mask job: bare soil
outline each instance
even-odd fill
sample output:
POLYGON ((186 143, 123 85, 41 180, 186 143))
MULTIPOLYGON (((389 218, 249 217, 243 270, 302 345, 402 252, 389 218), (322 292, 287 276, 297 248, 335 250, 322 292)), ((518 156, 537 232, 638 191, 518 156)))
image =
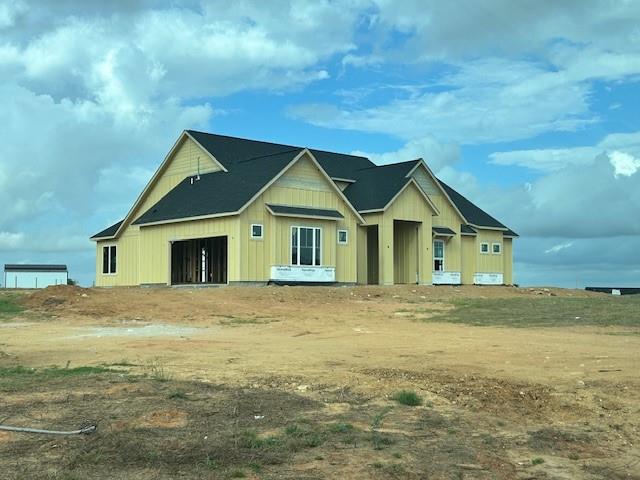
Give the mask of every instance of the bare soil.
POLYGON ((97 420, 100 429, 96 435, 61 439, 0 432, 0 478, 253 478, 640 479, 640 311, 629 300, 576 290, 461 287, 393 287, 313 288, 294 287, 171 289, 51 287, 37 292, 24 292, 20 301, 26 311, 0 318, 0 368, 106 366, 109 372, 53 377, 38 373, 0 376, 0 423, 61 428, 97 420), (503 301, 527 306, 511 313, 518 328, 487 323, 485 327, 458 322, 462 302, 503 301), (526 324, 550 300, 570 299, 558 316, 571 316, 571 325, 538 327, 526 324), (611 302, 611 309, 627 306, 625 322, 581 325, 580 318, 608 310, 601 302, 611 302), (389 398, 400 389, 415 390, 423 400, 422 406, 406 407, 389 398))

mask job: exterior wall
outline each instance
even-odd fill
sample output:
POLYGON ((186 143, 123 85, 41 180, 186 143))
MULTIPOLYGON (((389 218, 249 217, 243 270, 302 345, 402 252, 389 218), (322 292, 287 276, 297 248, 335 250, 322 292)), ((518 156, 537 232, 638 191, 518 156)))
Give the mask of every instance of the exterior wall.
POLYGON ((503 250, 504 280, 504 284, 509 285, 514 284, 513 271, 513 240, 510 238, 503 238, 503 250))
POLYGON ((477 255, 476 268, 476 273, 503 273, 504 269, 504 253, 498 254, 492 254, 492 243, 498 243, 503 244, 503 231, 476 229, 478 233, 476 240, 477 255), (480 247, 481 243, 489 243, 489 253, 485 254, 480 252, 480 247))
POLYGON ((246 281, 269 281, 271 265, 291 265, 291 226, 322 227, 322 266, 331 266, 336 268, 336 281, 352 283, 357 282, 357 271, 358 219, 347 204, 337 193, 334 188, 309 158, 302 158, 294 165, 244 211, 240 215, 240 277, 246 281), (339 211, 345 218, 338 221, 283 217, 275 217, 267 211, 265 204, 273 204, 332 209, 339 211), (263 224, 263 239, 250 239, 250 229, 252 224, 263 224), (337 229, 348 230, 348 245, 338 245, 337 240, 337 229))
POLYGON ((96 247, 96 286, 131 286, 139 284, 139 228, 129 226, 118 239, 106 241, 98 241, 96 247), (103 247, 116 245, 116 274, 103 274, 103 247))
POLYGON ((462 270, 461 275, 462 283, 470 285, 474 283, 474 275, 476 271, 477 256, 479 255, 478 247, 476 241, 476 237, 466 235, 461 238, 462 250, 462 270))
POLYGON ((24 288, 28 289, 39 288, 43 288, 54 285, 66 285, 68 276, 67 272, 38 272, 34 271, 22 272, 15 272, 9 271, 4 273, 4 287, 9 289, 16 288, 24 288))

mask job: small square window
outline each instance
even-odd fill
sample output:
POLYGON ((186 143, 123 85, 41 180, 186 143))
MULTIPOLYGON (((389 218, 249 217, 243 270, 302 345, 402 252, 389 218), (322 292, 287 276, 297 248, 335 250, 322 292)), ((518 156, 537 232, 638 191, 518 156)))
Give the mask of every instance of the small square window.
POLYGON ((481 243, 480 246, 480 252, 483 253, 488 254, 489 252, 489 244, 487 243, 481 243))
POLYGON ((501 252, 501 244, 499 243, 493 243, 492 246, 492 253, 495 254, 500 254, 501 252))
POLYGON ((348 243, 348 234, 347 230, 338 230, 338 244, 342 244, 344 245, 348 243))
POLYGON ((252 224, 251 227, 251 238, 254 239, 262 239, 263 237, 263 225, 261 224, 252 224))

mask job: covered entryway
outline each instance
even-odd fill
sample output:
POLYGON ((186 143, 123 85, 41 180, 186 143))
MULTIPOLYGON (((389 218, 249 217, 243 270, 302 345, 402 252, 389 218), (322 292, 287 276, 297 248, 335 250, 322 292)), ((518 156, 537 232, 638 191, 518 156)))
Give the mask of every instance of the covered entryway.
POLYGON ((420 222, 394 220, 393 244, 394 246, 394 284, 415 284, 419 282, 419 247, 418 234, 420 222))
POLYGON ((190 284, 227 284, 227 236, 222 236, 171 242, 171 285, 190 284))

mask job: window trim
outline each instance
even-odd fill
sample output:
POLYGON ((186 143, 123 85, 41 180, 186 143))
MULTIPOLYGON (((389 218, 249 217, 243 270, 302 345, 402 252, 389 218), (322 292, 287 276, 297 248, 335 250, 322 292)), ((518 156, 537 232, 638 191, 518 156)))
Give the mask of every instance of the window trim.
POLYGON ((445 270, 445 241, 440 239, 434 239, 433 242, 433 262, 432 266, 433 272, 444 272, 445 270), (435 246, 436 242, 438 242, 442 244, 442 257, 436 257, 435 254, 435 250, 436 252, 435 246), (440 258, 442 262, 442 269, 440 270, 436 270, 435 267, 435 260, 439 260, 440 258))
POLYGON ((322 227, 299 225, 291 225, 290 230, 289 242, 290 246, 289 254, 289 261, 291 266, 312 267, 323 267, 322 260, 324 255, 322 241, 322 227), (300 265, 300 228, 309 229, 313 230, 312 241, 312 265, 300 265), (297 235, 297 243, 296 247, 297 251, 297 263, 293 263, 293 230, 298 228, 297 235), (316 232, 320 232, 320 264, 316 265, 316 232))
POLYGON ((481 242, 480 245, 480 253, 486 255, 490 254, 491 252, 489 246, 490 248, 490 244, 487 242, 481 242), (487 249, 487 252, 483 251, 483 246, 486 245, 487 249))
POLYGON ((348 245, 348 230, 346 229, 338 229, 337 232, 337 243, 340 245, 348 245), (344 231, 345 236, 345 240, 343 241, 340 240, 340 234, 343 233, 344 231))
POLYGON ((502 253, 502 244, 499 242, 493 242, 491 246, 491 254, 496 255, 501 255, 502 253), (498 252, 495 252, 494 249, 495 245, 499 247, 498 252))
POLYGON ((102 276, 113 276, 117 275, 118 269, 118 251, 117 244, 109 244, 105 245, 102 245, 102 276), (115 270, 111 273, 111 252, 113 247, 115 250, 115 257, 116 261, 115 266, 115 270), (104 264, 104 250, 106 247, 108 250, 108 272, 104 272, 105 265, 104 264))
POLYGON ((264 225, 259 223, 252 223, 250 226, 250 239, 255 240, 262 240, 264 237, 264 225), (260 228, 260 236, 255 236, 253 232, 253 228, 257 226, 261 227, 260 228))

